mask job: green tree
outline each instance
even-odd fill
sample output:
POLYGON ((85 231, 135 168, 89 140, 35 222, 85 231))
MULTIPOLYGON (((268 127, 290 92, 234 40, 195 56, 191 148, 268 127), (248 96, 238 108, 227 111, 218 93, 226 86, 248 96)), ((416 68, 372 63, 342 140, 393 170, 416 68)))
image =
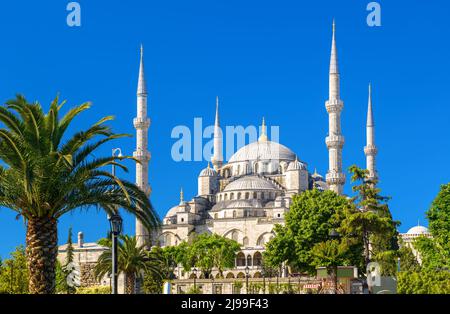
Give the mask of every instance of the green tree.
MULTIPOLYGON (((285 261, 296 271, 309 273, 311 276, 316 273, 315 257, 312 251, 315 245, 326 242, 329 238, 330 231, 340 227, 343 217, 344 210, 351 205, 347 199, 331 191, 321 191, 314 189, 302 193, 293 197, 293 201, 285 220, 285 226, 276 225, 274 230, 276 235, 266 246, 266 251, 264 254, 265 263, 277 269, 285 261)), ((357 265, 360 264, 360 253, 354 253, 354 259, 350 262, 357 265)), ((349 249, 358 252, 358 244, 355 242, 349 249)))
POLYGON ((380 189, 376 187, 377 181, 372 179, 368 179, 368 171, 361 169, 356 166, 351 166, 350 171, 352 174, 351 182, 358 183, 351 189, 358 194, 352 199, 354 206, 347 207, 345 214, 345 218, 342 223, 340 230, 347 234, 351 234, 358 238, 362 241, 364 250, 363 254, 364 258, 364 264, 367 265, 372 261, 376 261, 380 263, 384 275, 389 275, 391 271, 395 268, 398 246, 398 234, 397 230, 398 222, 393 221, 387 202, 390 198, 379 195, 380 189))
POLYGON ((349 253, 350 251, 347 239, 341 240, 329 240, 324 242, 318 243, 312 248, 311 253, 313 257, 312 264, 317 267, 324 267, 327 269, 327 273, 332 275, 334 287, 334 293, 337 294, 338 285, 337 282, 338 281, 337 272, 338 266, 343 265, 347 265, 349 261, 349 253))
POLYGON ((158 225, 159 220, 144 191, 140 190, 134 183, 122 180, 108 172, 105 167, 113 165, 126 170, 118 161, 125 159, 137 160, 132 157, 102 157, 97 151, 112 140, 126 136, 122 134, 114 134, 105 123, 113 118, 106 116, 86 130, 78 132, 70 136, 67 131, 75 118, 81 113, 90 108, 90 104, 86 103, 71 109, 61 118, 60 113, 65 102, 59 103, 58 97, 51 103, 49 111, 45 114, 39 102, 29 103, 23 96, 19 95, 0 108, 0 121, 4 126, 0 131, 0 206, 10 208, 27 221, 26 242, 27 263, 29 274, 29 292, 33 294, 46 294, 55 292, 55 271, 57 252, 57 227, 59 218, 77 209, 99 208, 113 215, 116 208, 120 207, 135 215, 148 229, 152 229, 158 225))
POLYGON ((195 237, 189 245, 185 242, 180 244, 177 253, 177 259, 186 271, 190 271, 193 267, 197 267, 203 274, 205 278, 209 278, 210 275, 213 268, 217 268, 222 276, 225 268, 233 268, 235 264, 236 253, 240 250, 240 246, 236 241, 214 234, 203 233, 195 237))
MULTIPOLYGON (((155 272, 159 272, 159 268, 152 262, 145 248, 145 245, 137 246, 137 240, 135 236, 132 237, 127 235, 119 236, 118 247, 118 272, 124 273, 125 277, 125 290, 126 294, 134 294, 135 290, 135 283, 137 278, 140 278, 142 272, 151 270, 155 272)), ((94 269, 94 274, 99 281, 104 275, 111 275, 112 271, 112 250, 110 248, 101 254, 94 269)))
POLYGON ((25 248, 22 246, 18 246, 15 251, 11 253, 10 259, 4 260, 0 269, 0 293, 17 294, 28 294, 28 271, 26 261, 26 257, 25 248))
POLYGON ((59 293, 73 294, 76 293, 76 287, 73 283, 69 284, 68 280, 67 280, 70 274, 73 270, 74 252, 73 244, 72 239, 72 227, 70 227, 68 232, 68 236, 66 253, 66 257, 63 266, 57 260, 56 269, 56 292, 59 293))
POLYGON ((430 238, 422 236, 416 239, 413 243, 414 248, 418 251, 422 262, 420 266, 410 270, 402 268, 398 276, 398 292, 408 294, 450 294, 450 254, 448 241, 449 239, 449 226, 450 218, 450 183, 442 186, 440 191, 427 212, 427 216, 429 220, 430 230, 432 237, 430 238))
POLYGON ((429 228, 431 233, 436 240, 442 248, 444 250, 450 255, 450 183, 441 186, 441 188, 437 196, 432 203, 431 207, 427 212, 427 217, 429 221, 429 228))
POLYGON ((174 270, 177 265, 177 260, 178 248, 175 246, 169 246, 164 248, 158 247, 153 247, 149 253, 148 251, 150 263, 152 263, 153 267, 145 271, 144 275, 143 284, 143 289, 145 293, 154 294, 158 294, 162 293, 164 281, 168 281, 175 278, 174 270), (155 272, 154 269, 158 269, 158 272, 155 272))

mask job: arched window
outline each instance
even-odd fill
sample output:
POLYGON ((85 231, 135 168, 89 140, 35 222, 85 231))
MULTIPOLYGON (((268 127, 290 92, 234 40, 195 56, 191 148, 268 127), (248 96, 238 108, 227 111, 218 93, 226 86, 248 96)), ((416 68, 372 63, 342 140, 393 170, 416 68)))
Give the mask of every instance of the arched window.
POLYGON ((248 246, 249 245, 249 241, 248 237, 244 237, 243 242, 243 246, 248 246))
POLYGON ((237 214, 236 216, 236 211, 233 211, 233 215, 232 213, 233 218, 236 218, 237 214))
POLYGON ((245 255, 241 252, 239 252, 236 257, 236 265, 237 267, 242 266, 246 266, 246 262, 245 255))
POLYGON ((247 266, 252 266, 252 259, 251 255, 248 255, 247 258, 247 266))
POLYGON ((262 254, 260 252, 256 252, 253 257, 253 260, 254 266, 261 266, 262 264, 262 254))
POLYGON ((249 199, 250 195, 249 192, 246 192, 245 195, 245 199, 249 199))
POLYGON ((236 175, 240 175, 241 171, 241 168, 239 164, 237 167, 237 170, 236 175))
POLYGON ((234 230, 231 235, 232 240, 237 241, 238 241, 238 236, 239 236, 238 232, 234 230))
POLYGON ((241 199, 241 193, 240 192, 237 194, 237 198, 238 200, 241 199))
POLYGON ((228 194, 225 194, 224 197, 225 202, 228 198, 228 194))
POLYGON ((231 193, 230 196, 230 200, 233 200, 234 198, 234 193, 231 193))
POLYGON ((257 192, 254 192, 253 195, 253 199, 257 199, 257 192))
POLYGON ((216 212, 214 215, 214 219, 218 219, 218 214, 216 212))
POLYGON ((234 274, 231 272, 229 272, 226 276, 227 279, 231 279, 235 278, 234 274))

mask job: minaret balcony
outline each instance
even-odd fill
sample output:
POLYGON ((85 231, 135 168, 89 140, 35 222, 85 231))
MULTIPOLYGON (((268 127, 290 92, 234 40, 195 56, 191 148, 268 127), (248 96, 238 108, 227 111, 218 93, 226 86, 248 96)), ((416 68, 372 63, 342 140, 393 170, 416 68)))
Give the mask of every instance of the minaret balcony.
POLYGON ((345 183, 346 179, 346 177, 344 173, 330 172, 329 171, 326 175, 326 182, 330 185, 342 185, 345 183))
POLYGON ((342 111, 344 106, 344 104, 342 100, 338 99, 333 99, 326 101, 326 109, 328 113, 338 113, 342 111))
POLYGON ((150 152, 146 151, 146 152, 139 150, 140 151, 135 151, 132 156, 141 162, 148 162, 150 160, 151 156, 150 152))
POLYGON ((376 155, 378 151, 376 146, 374 145, 368 145, 364 147, 364 149, 365 155, 369 156, 374 155, 376 155))
POLYGON ((340 135, 331 135, 327 137, 326 137, 325 141, 328 148, 342 148, 345 142, 345 140, 344 136, 340 135))
POLYGON ((135 129, 148 129, 150 125, 150 119, 148 118, 135 118, 134 117, 133 122, 135 129))

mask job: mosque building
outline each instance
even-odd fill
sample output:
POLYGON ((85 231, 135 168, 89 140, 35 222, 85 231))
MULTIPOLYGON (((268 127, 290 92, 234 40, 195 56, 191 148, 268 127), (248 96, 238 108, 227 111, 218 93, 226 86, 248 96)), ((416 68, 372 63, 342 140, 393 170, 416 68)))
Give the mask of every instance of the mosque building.
MULTIPOLYGON (((332 43, 329 73, 329 98, 324 105, 329 117, 329 130, 325 141, 329 154, 329 170, 324 178, 315 171, 310 173, 306 162, 288 147, 268 139, 265 121, 262 122, 260 135, 258 140, 239 149, 228 161, 224 162, 222 150, 223 145, 220 126, 219 103, 217 98, 214 131, 214 150, 211 163, 198 174, 198 194, 190 200, 185 199, 182 190, 179 202, 168 211, 163 220, 161 231, 153 239, 154 245, 167 246, 176 245, 201 233, 214 233, 236 240, 243 247, 237 256, 235 269, 228 271, 229 279, 241 275, 243 270, 249 266, 251 277, 260 275, 262 256, 266 243, 274 236, 273 228, 277 224, 282 224, 291 204, 294 195, 316 188, 322 190, 331 190, 343 195, 343 188, 346 180, 342 164, 342 152, 345 140, 341 128, 341 114, 344 104, 340 97, 340 75, 337 52, 335 23, 333 21, 332 43)), ((137 149, 135 154, 142 163, 137 166, 136 183, 150 191, 147 180, 150 155, 147 150, 147 133, 149 122, 147 116, 147 92, 143 64, 143 53, 141 53, 141 62, 139 74, 137 110, 138 116, 134 122, 137 132, 137 149)), ((375 160, 377 149, 375 145, 371 93, 370 88, 367 121, 367 144, 364 150, 371 177, 376 177, 375 160)), ((136 235, 144 244, 147 233, 137 220, 136 235)))

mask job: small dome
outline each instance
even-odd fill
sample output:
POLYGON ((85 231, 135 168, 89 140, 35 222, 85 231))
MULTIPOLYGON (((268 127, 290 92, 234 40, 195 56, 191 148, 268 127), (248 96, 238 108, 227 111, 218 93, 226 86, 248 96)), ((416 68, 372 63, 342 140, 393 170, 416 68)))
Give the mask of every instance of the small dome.
POLYGON ((289 163, 289 165, 287 169, 287 171, 304 170, 306 170, 306 166, 305 164, 301 162, 296 159, 295 161, 289 163))
POLYGON ((426 235, 430 234, 427 228, 423 226, 417 225, 419 226, 412 227, 412 228, 408 230, 407 234, 412 235, 426 235))
POLYGON ((167 212, 167 214, 165 216, 165 218, 167 218, 175 216, 177 214, 179 206, 178 205, 173 207, 167 212))
POLYGON ((246 176, 248 177, 244 177, 232 182, 225 187, 224 192, 232 191, 247 190, 277 190, 277 189, 274 184, 273 184, 268 180, 266 180, 257 176, 246 176))
POLYGON ((199 177, 212 177, 217 175, 217 173, 214 169, 210 167, 209 163, 208 162, 208 167, 204 169, 200 172, 199 177))

